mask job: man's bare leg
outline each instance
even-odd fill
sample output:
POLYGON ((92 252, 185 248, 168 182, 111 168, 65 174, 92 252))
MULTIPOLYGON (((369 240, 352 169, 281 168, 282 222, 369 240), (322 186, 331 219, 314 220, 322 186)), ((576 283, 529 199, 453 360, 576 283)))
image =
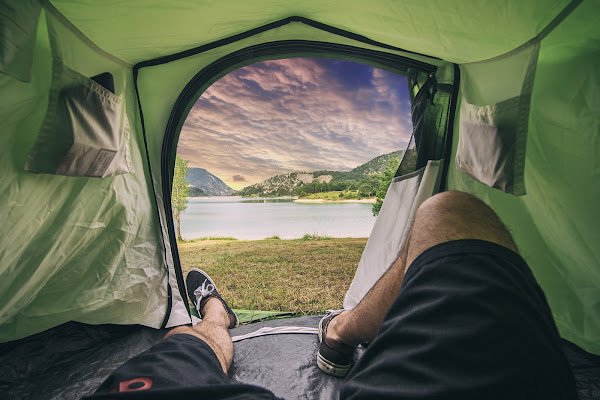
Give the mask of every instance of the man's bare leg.
POLYGON ((327 338, 338 340, 348 345, 353 346, 373 340, 386 314, 399 293, 406 270, 417 257, 426 250, 438 244, 459 239, 478 239, 493 242, 518 252, 517 248, 509 232, 496 214, 485 203, 473 196, 462 192, 444 192, 431 197, 419 207, 405 244, 394 263, 353 310, 346 311, 331 320, 327 328, 327 338))
POLYGON ((201 322, 192 327, 186 326, 180 326, 175 328, 168 332, 164 339, 176 334, 187 334, 195 336, 201 339, 211 347, 220 362, 224 372, 227 374, 233 358, 233 344, 230 337, 228 327, 230 324, 230 319, 221 301, 215 297, 211 297, 205 303, 203 309, 204 316, 201 322))

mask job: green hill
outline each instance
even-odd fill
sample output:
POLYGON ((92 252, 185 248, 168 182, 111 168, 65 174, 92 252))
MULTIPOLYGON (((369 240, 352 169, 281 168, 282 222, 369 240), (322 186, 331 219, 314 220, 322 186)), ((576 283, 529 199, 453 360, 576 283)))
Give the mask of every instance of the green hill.
POLYGON ((399 150, 397 151, 381 155, 353 169, 350 173, 356 174, 360 174, 360 176, 369 175, 378 175, 384 172, 385 168, 388 166, 389 162, 392 158, 396 158, 397 160, 401 160, 405 150, 399 150))
POLYGON ((242 196, 259 196, 264 197, 294 195, 324 191, 349 190, 358 190, 362 185, 364 194, 370 191, 363 185, 376 186, 379 176, 385 169, 392 158, 401 159, 405 150, 399 150, 394 152, 381 155, 347 172, 339 171, 329 171, 325 170, 312 172, 294 172, 273 176, 260 183, 248 186, 240 190, 236 194, 242 196))

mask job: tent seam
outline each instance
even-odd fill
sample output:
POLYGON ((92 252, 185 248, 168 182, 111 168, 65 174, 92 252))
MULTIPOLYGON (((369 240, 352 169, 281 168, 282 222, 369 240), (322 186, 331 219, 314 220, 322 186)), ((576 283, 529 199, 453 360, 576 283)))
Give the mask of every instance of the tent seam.
POLYGON ((440 184, 438 190, 440 193, 446 190, 450 166, 450 161, 452 152, 452 148, 454 132, 454 127, 458 103, 460 84, 460 69, 458 64, 453 64, 454 75, 453 78, 453 88, 451 94, 447 124, 448 124, 446 133, 444 155, 440 180, 440 184))
MULTIPOLYGON (((167 260, 167 252, 163 230, 162 220, 160 216, 160 210, 156 194, 156 188, 154 182, 151 166, 144 121, 141 103, 141 99, 139 95, 138 82, 138 69, 134 65, 133 70, 134 86, 137 100, 143 139, 146 156, 146 160, 148 168, 148 172, 152 189, 152 194, 157 218, 159 226, 159 232, 161 239, 161 243, 163 251, 163 259, 167 277, 167 307, 164 319, 161 325, 161 329, 165 328, 169 320, 172 309, 172 288, 170 284, 170 273, 167 260)), ((189 315, 189 305, 184 301, 189 315)))
MULTIPOLYGON (((186 295, 176 239, 174 241, 174 229, 172 220, 169 216, 170 202, 166 200, 170 198, 170 191, 167 184, 172 178, 165 172, 169 162, 164 160, 165 154, 170 154, 175 132, 186 107, 181 106, 182 102, 182 95, 185 98, 193 96, 189 93, 196 93, 204 85, 209 82, 221 72, 238 63, 231 63, 229 59, 239 60, 239 54, 250 52, 254 55, 247 60, 256 59, 268 54, 259 53, 263 50, 269 50, 276 49, 278 54, 287 54, 282 47, 280 51, 276 46, 291 48, 307 45, 308 50, 295 50, 299 52, 316 52, 326 45, 331 45, 332 49, 323 49, 333 53, 343 55, 345 50, 349 55, 351 50, 359 50, 370 54, 381 53, 399 60, 409 60, 414 63, 411 67, 429 71, 428 67, 435 68, 430 64, 401 55, 347 45, 308 41, 275 41, 247 47, 228 54, 206 66, 191 79, 180 94, 173 107, 165 132, 161 154, 161 168, 163 203, 165 214, 169 242, 171 246, 171 256, 181 295, 184 299, 186 295), (208 74, 207 70, 211 72, 209 78, 201 81, 199 77, 203 77, 208 74), (220 72, 212 73, 211 69, 215 69, 217 65, 220 72)), ((139 63, 134 66, 134 74, 137 89, 137 71, 146 66, 155 66, 153 65, 141 65, 139 63)), ((376 60, 373 54, 371 62, 384 64, 383 60, 376 60)), ((137 99, 142 117, 141 106, 141 100, 137 99)), ((144 137, 145 137, 145 125, 142 124, 144 137)), ((365 54, 364 60, 370 60, 365 54)), ((189 313, 189 305, 185 302, 189 313)), ((387 67, 392 68, 389 62, 387 67)))
POLYGON ((293 22, 298 22, 329 33, 366 44, 390 50, 411 54, 436 60, 442 60, 436 57, 404 49, 381 42, 376 41, 365 36, 303 17, 295 16, 291 16, 234 35, 170 55, 139 62, 134 65, 139 68, 164 64, 184 58, 199 54, 213 49, 237 42, 261 33, 278 28, 293 22))

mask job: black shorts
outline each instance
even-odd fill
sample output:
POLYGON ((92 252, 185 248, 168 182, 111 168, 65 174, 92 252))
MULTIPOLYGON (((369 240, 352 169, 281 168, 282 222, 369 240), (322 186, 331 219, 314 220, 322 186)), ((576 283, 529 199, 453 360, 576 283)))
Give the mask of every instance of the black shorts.
POLYGON ((200 398, 215 399, 225 398, 230 399, 274 399, 274 395, 266 389, 252 385, 237 383, 224 373, 217 357, 213 350, 202 340, 196 336, 185 334, 174 334, 146 351, 129 360, 110 375, 93 395, 86 397, 86 399, 116 399, 120 398, 169 399, 183 398, 190 399, 200 398))
MULTIPOLYGON (((376 337, 350 372, 342 388, 340 398, 449 399, 576 399, 575 384, 570 368, 562 351, 559 336, 544 295, 525 262, 519 255, 499 245, 479 240, 461 240, 441 244, 427 250, 412 263, 405 276, 400 293, 387 314, 376 337)), ((196 336, 176 334, 127 362, 113 373, 90 398, 119 398, 123 396, 154 398, 238 398, 274 398, 273 394, 264 388, 235 382, 224 373, 216 356, 210 347, 196 336)))
POLYGON ((563 353, 558 332, 544 294, 524 261, 519 255, 500 245, 480 240, 460 240, 440 244, 425 251, 408 267, 399 295, 388 312, 376 337, 357 364, 352 369, 342 390, 340 398, 449 399, 576 399, 574 379, 568 363, 563 353))

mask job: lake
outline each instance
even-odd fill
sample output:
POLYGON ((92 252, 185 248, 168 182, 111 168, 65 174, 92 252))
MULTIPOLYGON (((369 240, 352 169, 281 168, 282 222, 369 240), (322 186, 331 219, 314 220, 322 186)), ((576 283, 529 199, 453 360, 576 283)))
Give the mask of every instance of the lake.
POLYGON ((371 213, 372 203, 306 203, 294 202, 292 198, 274 198, 270 199, 231 197, 210 197, 208 198, 189 198, 188 209, 181 214, 181 235, 186 240, 208 236, 219 237, 228 236, 243 240, 255 240, 275 236, 285 239, 300 238, 306 234, 335 237, 369 237, 376 219, 371 213))

